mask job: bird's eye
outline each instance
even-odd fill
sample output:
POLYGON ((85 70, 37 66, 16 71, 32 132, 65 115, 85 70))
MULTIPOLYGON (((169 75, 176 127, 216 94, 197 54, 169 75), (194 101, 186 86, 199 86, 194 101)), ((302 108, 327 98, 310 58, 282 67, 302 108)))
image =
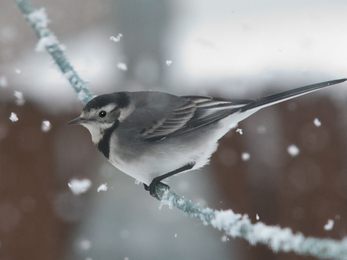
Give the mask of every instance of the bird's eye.
POLYGON ((103 110, 99 112, 99 116, 100 118, 104 118, 106 115, 106 111, 103 111, 103 110))

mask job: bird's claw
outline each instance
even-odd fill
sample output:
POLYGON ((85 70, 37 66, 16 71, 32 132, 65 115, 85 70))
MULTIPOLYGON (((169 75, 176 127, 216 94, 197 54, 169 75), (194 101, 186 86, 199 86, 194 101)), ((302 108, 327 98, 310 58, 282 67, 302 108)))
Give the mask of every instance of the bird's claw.
POLYGON ((159 200, 161 200, 161 197, 157 194, 156 187, 158 184, 162 184, 160 185, 167 187, 165 188, 169 189, 171 188, 167 185, 159 181, 158 179, 154 178, 149 186, 145 184, 144 185, 145 190, 149 191, 150 195, 154 197, 159 200))

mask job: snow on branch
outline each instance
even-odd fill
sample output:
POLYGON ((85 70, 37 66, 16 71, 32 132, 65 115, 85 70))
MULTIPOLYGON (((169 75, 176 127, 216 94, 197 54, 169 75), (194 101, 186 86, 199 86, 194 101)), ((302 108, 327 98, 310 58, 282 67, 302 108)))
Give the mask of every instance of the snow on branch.
POLYGON ((49 20, 44 9, 37 9, 29 2, 25 0, 14 0, 24 15, 29 24, 31 25, 38 37, 39 41, 36 46, 36 51, 42 51, 46 50, 53 58, 65 77, 67 78, 74 89, 78 95, 79 100, 86 103, 93 98, 93 95, 87 87, 85 83, 78 75, 70 64, 66 57, 64 53, 64 48, 53 33, 48 27, 49 20))
POLYGON ((175 207, 182 211, 183 213, 192 217, 196 217, 200 219, 204 225, 210 225, 213 227, 225 232, 225 234, 234 238, 237 237, 247 240, 251 245, 260 244, 266 245, 275 252, 281 251, 286 252, 292 251, 300 255, 311 256, 315 256, 322 259, 347 259, 347 238, 340 241, 331 239, 322 239, 310 237, 306 237, 300 233, 294 234, 290 228, 281 228, 277 226, 267 226, 263 223, 259 222, 252 224, 247 214, 236 214, 231 210, 220 211, 207 208, 200 208, 199 205, 194 204, 189 200, 170 191, 164 186, 159 184, 156 188, 157 193, 161 200, 161 205, 168 205, 170 208, 175 207))
MULTIPOLYGON (((254 245, 258 243, 269 246, 275 252, 282 251, 287 252, 292 251, 298 254, 315 256, 322 259, 342 259, 347 260, 347 238, 340 241, 329 239, 321 239, 310 237, 306 237, 300 233, 294 234, 291 229, 287 228, 282 229, 277 226, 267 226, 259 221, 253 225, 247 215, 236 214, 231 210, 219 211, 208 208, 201 209, 199 205, 194 205, 191 201, 170 191, 164 186, 160 184, 156 186, 156 191, 161 201, 161 205, 167 205, 171 208, 174 207, 180 210, 185 214, 190 216, 199 218, 205 225, 209 225, 222 231, 232 237, 239 237, 247 240, 250 244, 254 245)), ((35 9, 32 4, 25 0, 14 0, 40 39, 36 47, 37 52, 46 49, 52 56, 64 75, 69 81, 78 95, 79 99, 86 103, 93 98, 93 95, 85 85, 85 83, 77 74, 69 63, 57 38, 47 27, 49 21, 44 9, 35 9)))

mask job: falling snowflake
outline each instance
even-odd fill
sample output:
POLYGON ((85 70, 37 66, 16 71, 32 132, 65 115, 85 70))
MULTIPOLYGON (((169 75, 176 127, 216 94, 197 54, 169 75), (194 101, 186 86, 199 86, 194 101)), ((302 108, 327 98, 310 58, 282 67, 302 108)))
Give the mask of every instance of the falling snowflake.
POLYGON ((242 153, 241 157, 243 161, 248 161, 250 158, 250 154, 246 152, 242 153))
POLYGON ((25 104, 25 100, 22 92, 18 91, 14 91, 14 96, 16 97, 16 101, 15 101, 18 106, 21 106, 25 104))
POLYGON ((43 132, 47 132, 50 131, 51 127, 52 127, 49 121, 48 120, 44 120, 46 121, 43 121, 41 125, 41 129, 43 132))
POLYGON ((117 65, 118 69, 125 71, 128 69, 126 64, 124 63, 118 63, 117 65))
POLYGON ((236 131, 237 132, 241 135, 243 134, 243 130, 239 128, 237 128, 236 131))
POLYGON ((331 230, 332 230, 334 223, 334 221, 330 219, 329 219, 327 223, 324 227, 324 229, 328 231, 331 230))
POLYGON ((173 63, 172 62, 171 60, 166 60, 166 65, 169 66, 173 63))
POLYGON ((110 40, 114 42, 119 42, 123 36, 120 32, 117 36, 118 37, 112 36, 111 35, 110 40))
POLYGON ((320 127, 321 126, 321 122, 320 121, 318 118, 315 118, 314 121, 314 123, 316 127, 320 127))
POLYGON ((14 112, 11 112, 11 114, 9 118, 12 122, 15 122, 19 120, 17 116, 14 112))
POLYGON ((71 191, 76 195, 78 195, 84 193, 91 187, 92 183, 89 179, 81 179, 83 180, 75 179, 71 179, 68 185, 71 191))
POLYGON ((107 183, 103 184, 102 184, 97 188, 97 192, 103 191, 107 191, 108 187, 107 188, 107 183))
POLYGON ((293 157, 297 156, 300 152, 300 149, 295 145, 294 144, 290 145, 287 149, 287 152, 293 157))

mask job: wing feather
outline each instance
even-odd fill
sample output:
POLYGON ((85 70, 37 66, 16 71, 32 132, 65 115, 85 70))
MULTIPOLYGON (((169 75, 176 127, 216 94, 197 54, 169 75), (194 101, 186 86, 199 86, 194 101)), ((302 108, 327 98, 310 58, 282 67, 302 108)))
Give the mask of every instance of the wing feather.
POLYGON ((187 132, 206 125, 216 122, 221 119, 226 117, 232 113, 239 110, 244 106, 252 102, 252 100, 230 100, 200 96, 185 96, 181 97, 185 99, 189 102, 172 109, 171 113, 167 117, 155 124, 142 134, 147 139, 155 141, 162 140, 165 136, 178 135, 187 132))

